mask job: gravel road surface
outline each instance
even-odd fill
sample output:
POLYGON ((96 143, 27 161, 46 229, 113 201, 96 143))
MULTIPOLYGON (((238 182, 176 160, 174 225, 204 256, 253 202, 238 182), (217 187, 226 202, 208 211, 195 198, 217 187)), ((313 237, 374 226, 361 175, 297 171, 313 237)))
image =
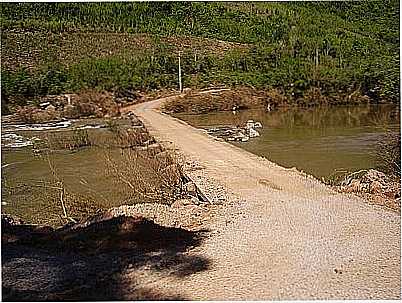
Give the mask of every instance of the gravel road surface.
POLYGON ((144 123, 152 135, 171 148, 175 148, 189 160, 199 164, 201 173, 226 190, 225 204, 211 227, 211 236, 200 246, 193 249, 210 261, 211 265, 208 269, 183 278, 169 277, 154 282, 149 286, 164 292, 179 291, 184 298, 195 300, 218 300, 337 299, 399 299, 401 294, 400 263, 400 216, 396 213, 366 203, 359 197, 337 193, 314 178, 294 170, 281 167, 265 159, 207 135, 204 131, 196 129, 177 119, 162 113, 158 109, 167 98, 127 107, 126 111, 132 110, 144 123))

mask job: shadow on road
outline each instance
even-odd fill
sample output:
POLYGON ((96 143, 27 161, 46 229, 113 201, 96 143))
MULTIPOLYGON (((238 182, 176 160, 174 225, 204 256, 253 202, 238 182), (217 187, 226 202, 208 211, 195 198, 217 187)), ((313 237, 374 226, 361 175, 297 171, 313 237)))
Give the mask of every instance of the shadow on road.
POLYGON ((207 231, 195 232, 177 228, 163 227, 141 217, 133 217, 119 216, 86 225, 80 224, 59 230, 55 230, 27 225, 11 225, 2 221, 2 288, 4 301, 118 300, 185 300, 179 293, 162 293, 146 286, 159 278, 171 275, 185 277, 197 272, 207 270, 210 266, 210 260, 191 253, 190 249, 201 244, 207 231))

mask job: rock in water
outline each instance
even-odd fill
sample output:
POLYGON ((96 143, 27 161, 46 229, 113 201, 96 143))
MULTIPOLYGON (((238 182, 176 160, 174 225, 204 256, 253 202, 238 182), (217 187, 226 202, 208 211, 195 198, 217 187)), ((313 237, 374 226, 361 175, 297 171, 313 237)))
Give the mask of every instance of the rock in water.
POLYGON ((253 128, 254 126, 254 121, 252 120, 248 120, 246 124, 246 129, 248 130, 253 128))
POLYGON ((43 110, 44 109, 51 104, 49 103, 51 102, 43 102, 39 104, 39 108, 40 106, 43 110))
POLYGON ((244 136, 241 138, 241 142, 246 142, 250 139, 249 138, 248 136, 244 136))
POLYGON ((249 137, 252 138, 260 136, 259 132, 252 128, 250 128, 248 132, 249 132, 249 137))
POLYGON ((370 182, 377 181, 381 183, 385 182, 387 179, 386 175, 383 173, 379 171, 372 169, 370 169, 363 177, 365 182, 370 182))

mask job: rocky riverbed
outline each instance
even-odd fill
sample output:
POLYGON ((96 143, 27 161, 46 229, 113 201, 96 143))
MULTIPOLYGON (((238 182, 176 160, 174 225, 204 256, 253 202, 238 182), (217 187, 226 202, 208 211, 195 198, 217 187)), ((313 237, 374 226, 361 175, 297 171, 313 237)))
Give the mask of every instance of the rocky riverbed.
POLYGON ((221 138, 225 139, 227 141, 232 141, 247 142, 251 138, 260 137, 260 134, 257 129, 262 128, 262 124, 260 122, 256 122, 252 120, 248 120, 246 124, 242 126, 220 126, 212 128, 207 129, 208 134, 221 138))

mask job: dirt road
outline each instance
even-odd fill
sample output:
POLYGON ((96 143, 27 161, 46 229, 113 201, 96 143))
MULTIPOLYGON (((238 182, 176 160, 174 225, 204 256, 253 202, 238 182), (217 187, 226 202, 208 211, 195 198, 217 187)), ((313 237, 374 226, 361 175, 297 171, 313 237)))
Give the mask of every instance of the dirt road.
POLYGON ((198 161, 203 168, 203 172, 227 189, 234 196, 240 198, 241 202, 228 205, 225 212, 212 228, 211 235, 202 246, 196 248, 197 252, 210 260, 212 264, 208 270, 201 271, 183 279, 171 277, 153 283, 152 287, 162 291, 180 290, 183 297, 194 300, 231 300, 319 299, 399 299, 401 294, 400 265, 400 218, 398 214, 366 203, 359 198, 337 193, 313 178, 290 169, 286 169, 227 143, 215 140, 204 132, 156 110, 166 98, 137 105, 125 110, 134 110, 153 135, 163 142, 169 143, 182 152, 188 159, 198 161))

